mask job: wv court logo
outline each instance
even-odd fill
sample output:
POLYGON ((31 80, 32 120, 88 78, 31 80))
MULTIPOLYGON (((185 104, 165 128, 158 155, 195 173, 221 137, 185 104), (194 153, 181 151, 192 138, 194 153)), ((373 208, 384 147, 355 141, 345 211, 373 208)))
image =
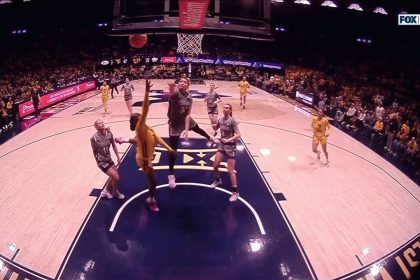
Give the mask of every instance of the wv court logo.
POLYGON ((398 25, 420 25, 420 15, 418 14, 399 14, 398 17, 398 25))

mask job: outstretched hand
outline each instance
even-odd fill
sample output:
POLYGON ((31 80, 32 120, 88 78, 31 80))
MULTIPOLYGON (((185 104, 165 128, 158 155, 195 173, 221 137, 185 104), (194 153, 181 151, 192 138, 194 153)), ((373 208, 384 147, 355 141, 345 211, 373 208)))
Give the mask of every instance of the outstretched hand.
POLYGON ((181 135, 181 137, 183 137, 185 141, 188 141, 188 130, 184 130, 181 135))
POLYGON ((146 92, 149 92, 151 88, 152 86, 153 88, 153 85, 150 80, 146 79, 145 83, 146 81, 146 92))
POLYGON ((124 142, 124 141, 123 137, 115 137, 115 142, 119 144, 125 143, 124 142))

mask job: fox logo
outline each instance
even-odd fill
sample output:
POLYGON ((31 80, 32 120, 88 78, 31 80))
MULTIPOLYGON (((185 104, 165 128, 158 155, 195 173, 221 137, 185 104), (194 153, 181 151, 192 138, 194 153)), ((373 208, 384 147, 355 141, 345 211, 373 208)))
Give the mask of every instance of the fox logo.
POLYGON ((403 14, 405 15, 400 14, 399 16, 398 14, 398 25, 420 25, 420 15, 416 14, 403 14))

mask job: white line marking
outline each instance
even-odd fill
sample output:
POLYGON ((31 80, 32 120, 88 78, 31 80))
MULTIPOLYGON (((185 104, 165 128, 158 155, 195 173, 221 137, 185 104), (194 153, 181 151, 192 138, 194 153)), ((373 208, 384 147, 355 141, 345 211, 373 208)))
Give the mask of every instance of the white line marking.
MULTIPOLYGON (((26 273, 36 277, 35 279, 39 279, 44 280, 52 279, 51 277, 45 278, 47 276, 40 274, 38 275, 28 270, 28 269, 21 265, 17 263, 6 258, 4 258, 0 257, 0 259, 8 264, 13 268, 17 268, 22 271, 26 273)), ((9 271, 14 272, 19 274, 18 271, 13 271, 13 269, 11 269, 7 271, 9 271)), ((2 276, 1 274, 0 276, 2 276)), ((2 277, 1 279, 3 279, 2 277)), ((4 279, 6 279, 5 277, 4 279)), ((9 279, 11 279, 10 277, 9 279)))
MULTIPOLYGON (((121 214, 124 210, 133 200, 149 191, 145 190, 139 193, 138 193, 133 196, 122 205, 117 212, 110 227, 109 232, 113 232, 115 228, 121 214)), ((254 216, 256 220, 260 230, 261 234, 265 236, 266 232, 259 216, 255 209, 245 200, 243 198, 239 196, 239 200, 243 203, 250 209, 254 216)), ((198 183, 193 183, 179 182, 176 186, 182 185, 195 186, 204 187, 208 188, 213 189, 210 185, 198 183)), ((233 193, 229 191, 222 188, 216 187, 216 190, 224 192, 228 194, 232 194, 233 193)), ((163 188, 168 186, 168 184, 165 184, 157 186, 157 189, 163 188)))

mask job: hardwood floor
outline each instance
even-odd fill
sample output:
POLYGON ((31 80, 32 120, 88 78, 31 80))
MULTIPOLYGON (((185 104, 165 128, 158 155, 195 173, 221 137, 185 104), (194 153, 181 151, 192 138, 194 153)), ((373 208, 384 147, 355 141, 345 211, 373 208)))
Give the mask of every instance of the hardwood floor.
MULTIPOLYGON (((251 89, 255 94, 248 95, 246 111, 239 108, 239 93, 236 82, 214 82, 219 85, 218 92, 232 97, 224 97, 222 102, 233 104, 233 116, 238 120, 242 138, 273 192, 283 194, 287 199, 279 203, 310 261, 319 279, 329 279, 340 276, 360 268, 356 255, 362 258, 363 264, 371 263, 399 247, 420 232, 420 187, 374 152, 342 132, 333 128, 328 147, 331 163, 330 168, 324 165, 324 156, 319 162, 311 150, 310 116, 300 109, 285 101, 256 88, 251 89), (362 257, 361 249, 366 246, 370 248, 370 254, 362 257), (270 155, 263 155, 261 149, 269 149, 270 155)), ((43 121, 13 138, 0 146, 0 173, 2 177, 0 204, 0 254, 8 258, 12 255, 6 244, 15 242, 20 251, 14 260, 22 266, 52 278, 56 276, 73 241, 96 199, 89 195, 93 188, 102 188, 108 178, 96 167, 89 141, 95 130, 92 123, 99 117, 110 125, 115 136, 129 136, 127 111, 121 94, 109 101, 109 113, 104 116, 101 110, 79 114, 74 114, 87 107, 100 105, 100 96, 95 96, 43 121)), ((167 136, 166 103, 155 103, 151 105, 148 122, 163 137, 167 136)), ((207 131, 211 131, 204 102, 194 100, 193 117, 207 131)), ((143 98, 144 81, 135 81, 135 102, 143 98)), ((155 80, 153 88, 167 90, 167 81, 155 80)), ((192 85, 191 89, 196 89, 203 92, 208 89, 208 85, 192 85)), ((120 145, 119 150, 123 154, 129 145, 120 145)))

